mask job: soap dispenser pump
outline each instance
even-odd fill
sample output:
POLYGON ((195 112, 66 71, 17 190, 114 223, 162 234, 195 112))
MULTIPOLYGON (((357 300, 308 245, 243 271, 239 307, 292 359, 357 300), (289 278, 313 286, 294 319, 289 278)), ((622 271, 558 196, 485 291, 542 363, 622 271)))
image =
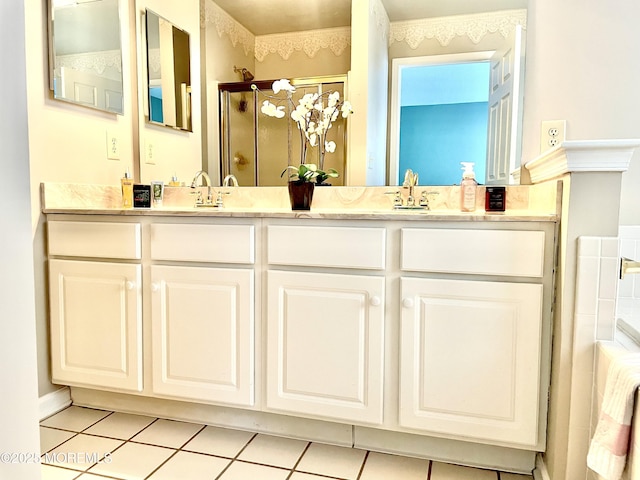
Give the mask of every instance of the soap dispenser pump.
POLYGON ((471 162, 460 162, 463 167, 463 172, 460 191, 461 191, 461 212, 471 212, 475 211, 476 207, 477 182, 475 179, 475 174, 473 168, 475 163, 471 162))

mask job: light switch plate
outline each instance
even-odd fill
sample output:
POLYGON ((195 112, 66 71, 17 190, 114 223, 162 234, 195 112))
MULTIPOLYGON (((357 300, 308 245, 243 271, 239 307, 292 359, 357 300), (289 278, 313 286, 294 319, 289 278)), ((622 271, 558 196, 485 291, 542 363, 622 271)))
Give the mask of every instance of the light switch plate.
POLYGON ((156 155, 155 148, 154 144, 150 141, 149 140, 145 140, 145 154, 144 152, 145 163, 148 164, 155 165, 156 163, 156 155))
POLYGON ((107 130, 106 135, 106 139, 107 159, 112 160, 120 160, 120 140, 117 134, 114 132, 107 130))

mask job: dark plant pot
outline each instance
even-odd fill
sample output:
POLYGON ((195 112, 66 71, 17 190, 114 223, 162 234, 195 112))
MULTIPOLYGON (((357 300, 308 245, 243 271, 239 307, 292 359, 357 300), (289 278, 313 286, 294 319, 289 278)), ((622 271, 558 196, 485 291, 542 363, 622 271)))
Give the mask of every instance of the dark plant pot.
POLYGON ((311 203, 315 184, 310 182, 301 182, 293 181, 288 183, 289 196, 292 210, 310 210, 311 203))

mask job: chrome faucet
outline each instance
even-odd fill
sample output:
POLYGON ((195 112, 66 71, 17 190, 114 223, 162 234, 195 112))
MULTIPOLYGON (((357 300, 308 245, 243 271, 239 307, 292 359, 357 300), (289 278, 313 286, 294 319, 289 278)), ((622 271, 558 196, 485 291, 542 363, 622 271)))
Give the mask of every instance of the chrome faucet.
POLYGON ((237 179, 234 174, 229 174, 224 178, 223 183, 223 187, 229 187, 231 182, 232 186, 238 187, 238 183, 237 179))
POLYGON ((407 206, 411 207, 415 206, 414 187, 418 185, 418 174, 413 172, 411 169, 407 169, 405 173, 404 181, 402 186, 409 189, 409 193, 407 199, 407 206))
MULTIPOLYGON (((195 175, 193 179, 191 184, 191 188, 194 189, 197 187, 197 182, 199 177, 202 176, 203 180, 207 187, 207 204, 213 204, 213 194, 211 182, 210 178, 204 170, 199 170, 195 175)), ((198 201, 195 202, 198 203, 198 201)))

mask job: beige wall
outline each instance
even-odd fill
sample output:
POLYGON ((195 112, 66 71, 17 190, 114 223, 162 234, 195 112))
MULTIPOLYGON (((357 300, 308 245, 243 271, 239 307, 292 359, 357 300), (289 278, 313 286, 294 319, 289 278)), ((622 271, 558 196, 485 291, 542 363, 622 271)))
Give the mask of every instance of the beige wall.
MULTIPOLYGON (((3 389, 0 399, 0 452, 11 452, 27 454, 39 451, 38 432, 38 395, 36 379, 36 359, 33 263, 31 243, 32 231, 30 218, 29 159, 27 121, 27 94, 25 74, 25 52, 24 3, 19 0, 4 0, 0 5, 0 60, 4 73, 0 78, 0 143, 2 150, 0 157, 6 181, 3 190, 2 234, 0 238, 0 318, 2 323, 0 339, 0 383, 3 389)), ((40 478, 40 467, 38 462, 4 462, 0 465, 0 478, 20 480, 36 480, 40 478)))
MULTIPOLYGON (((640 124, 637 120, 637 113, 640 109, 640 96, 637 91, 640 80, 640 45, 637 41, 637 25, 631 19, 640 16, 640 4, 624 0, 608 2, 573 0, 559 2, 554 0, 529 1, 524 116, 523 159, 535 158, 539 149, 540 124, 544 120, 567 119, 567 138, 571 140, 640 138, 640 124)), ((624 224, 640 224, 640 158, 640 153, 635 153, 630 171, 623 175, 621 219, 624 224)), ((593 201, 598 202, 598 193, 593 191, 593 201)))
POLYGON ((49 363, 44 220, 40 213, 39 184, 45 182, 91 183, 117 185, 126 169, 136 173, 135 178, 148 182, 152 180, 168 181, 175 171, 182 180, 189 180, 202 164, 202 149, 200 115, 200 33, 198 0, 181 1, 179 5, 170 0, 137 0, 139 11, 135 9, 133 0, 120 2, 120 14, 123 33, 123 63, 124 115, 115 115, 54 100, 49 90, 46 3, 40 0, 25 0, 26 81, 28 112, 32 228, 34 241, 35 296, 39 379, 39 394, 43 395, 57 389, 49 382, 49 363), (147 125, 142 114, 142 105, 138 105, 137 98, 143 99, 144 85, 141 66, 141 10, 147 7, 172 21, 190 33, 193 88, 193 133, 178 132, 168 128, 147 125), (142 165, 142 177, 138 171, 139 135, 141 140, 150 139, 154 144, 157 162, 156 166, 142 165), (106 141, 107 131, 115 133, 120 141, 121 159, 117 161, 107 159, 106 141))
POLYGON ((351 66, 351 53, 348 47, 340 56, 336 55, 329 49, 321 49, 312 57, 307 56, 304 52, 298 51, 293 52, 289 58, 284 59, 276 53, 267 55, 262 62, 256 62, 256 79, 271 79, 288 78, 346 74, 349 70, 351 66))

